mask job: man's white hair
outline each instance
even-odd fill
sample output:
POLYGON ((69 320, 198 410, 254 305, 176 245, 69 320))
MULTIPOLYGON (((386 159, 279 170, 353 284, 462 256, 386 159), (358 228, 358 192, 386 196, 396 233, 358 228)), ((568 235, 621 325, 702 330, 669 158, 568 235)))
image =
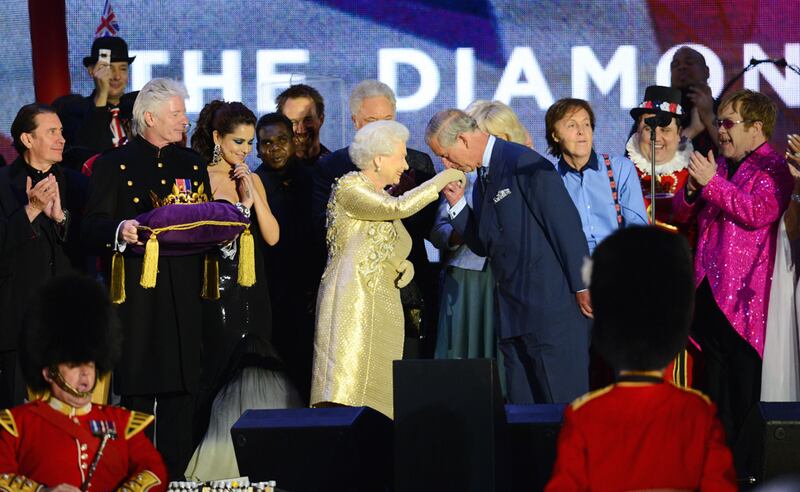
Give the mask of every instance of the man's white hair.
POLYGON ((349 147, 349 155, 356 166, 362 170, 368 170, 372 165, 376 156, 388 156, 393 154, 398 143, 405 144, 409 137, 409 130, 403 125, 395 121, 376 121, 366 125, 356 132, 353 141, 349 147))
POLYGON ((183 99, 188 97, 187 91, 181 82, 167 78, 155 78, 146 83, 137 96, 132 111, 133 117, 131 127, 131 132, 134 136, 139 135, 148 127, 145 121, 145 112, 157 113, 161 106, 173 97, 177 96, 183 99))
POLYGON ((350 96, 349 103, 351 115, 355 116, 359 111, 364 100, 371 97, 385 97, 390 103, 393 110, 396 110, 396 98, 394 93, 388 85, 375 79, 367 79, 356 85, 352 91, 350 96))

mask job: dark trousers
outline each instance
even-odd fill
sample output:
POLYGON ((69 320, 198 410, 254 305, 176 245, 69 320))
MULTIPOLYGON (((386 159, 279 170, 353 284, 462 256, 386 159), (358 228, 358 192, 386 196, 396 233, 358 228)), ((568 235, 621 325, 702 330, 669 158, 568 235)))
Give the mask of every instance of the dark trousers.
POLYGON ((717 404, 719 417, 725 429, 728 444, 732 446, 736 441, 748 414, 760 399, 762 361, 755 349, 734 330, 714 299, 708 281, 704 279, 698 288, 696 295, 695 315, 692 327, 692 335, 701 347, 704 367, 699 383, 701 389, 717 404))
POLYGON ((122 396, 121 405, 127 409, 155 415, 156 419, 154 425, 149 426, 146 432, 164 459, 171 481, 180 481, 185 480, 185 471, 193 452, 192 434, 194 399, 190 393, 171 393, 169 394, 122 396))
POLYGON ((590 325, 589 321, 582 317, 573 322, 549 327, 536 333, 500 339, 498 346, 502 354, 506 378, 506 390, 509 403, 518 404, 549 403, 568 403, 588 391, 588 378, 590 325))

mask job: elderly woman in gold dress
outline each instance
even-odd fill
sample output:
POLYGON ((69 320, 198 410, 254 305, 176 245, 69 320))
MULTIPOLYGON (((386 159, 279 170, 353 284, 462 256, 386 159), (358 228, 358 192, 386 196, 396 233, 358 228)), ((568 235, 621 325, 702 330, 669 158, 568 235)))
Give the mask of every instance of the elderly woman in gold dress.
POLYGON ((403 357, 404 322, 399 290, 409 282, 414 274, 412 264, 406 260, 412 240, 400 220, 414 214, 438 198, 439 192, 447 183, 466 179, 460 171, 446 170, 399 197, 392 197, 385 191, 386 187, 398 183, 404 170, 408 168, 405 158, 409 132, 403 125, 394 121, 378 121, 365 126, 357 132, 349 149, 350 158, 360 170, 345 175, 337 181, 327 206, 327 231, 328 259, 318 294, 311 399, 312 406, 344 405, 370 407, 388 416, 393 417, 392 361, 403 357))

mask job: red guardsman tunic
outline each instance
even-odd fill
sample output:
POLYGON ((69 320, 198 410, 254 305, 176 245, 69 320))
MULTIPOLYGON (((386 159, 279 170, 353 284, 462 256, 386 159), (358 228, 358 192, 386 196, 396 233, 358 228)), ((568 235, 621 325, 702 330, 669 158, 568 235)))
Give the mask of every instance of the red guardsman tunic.
POLYGON ((7 410, 0 411, 0 490, 21 491, 35 491, 65 483, 78 487, 83 483, 102 439, 92 434, 91 425, 93 421, 105 426, 113 425, 118 436, 108 441, 90 484, 89 491, 104 492, 123 488, 130 491, 165 491, 167 484, 166 468, 159 453, 142 431, 153 421, 153 416, 131 411, 118 407, 92 404, 77 409, 52 398, 48 401, 35 401, 7 410))
POLYGON ((588 490, 607 491, 656 489, 678 489, 712 491, 736 491, 737 487, 731 453, 725 443, 724 431, 716 415, 716 407, 705 395, 693 390, 680 388, 668 382, 621 382, 580 397, 566 409, 562 428, 559 435, 557 457, 552 477, 545 490, 551 492, 588 490))

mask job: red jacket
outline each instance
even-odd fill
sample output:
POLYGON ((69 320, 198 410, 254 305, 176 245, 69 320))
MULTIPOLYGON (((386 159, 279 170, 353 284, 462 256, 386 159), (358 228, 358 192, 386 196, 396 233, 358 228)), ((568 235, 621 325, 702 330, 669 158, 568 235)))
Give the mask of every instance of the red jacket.
POLYGON ((623 382, 612 385, 579 398, 566 409, 564 421, 559 437, 557 460, 546 491, 618 491, 660 488, 711 491, 737 491, 731 452, 726 446, 723 429, 716 415, 716 407, 707 397, 696 391, 677 387, 668 382, 656 383, 623 382))
POLYGON ((63 482, 80 488, 102 441, 91 433, 91 421, 104 423, 116 427, 117 437, 108 441, 90 484, 90 491, 101 492, 116 490, 124 484, 130 491, 165 491, 167 486, 167 472, 161 456, 142 431, 153 421, 152 416, 117 407, 92 404, 83 409, 75 409, 56 400, 31 402, 8 410, 0 410, 0 490, 38 490, 38 486, 55 487, 63 482))

